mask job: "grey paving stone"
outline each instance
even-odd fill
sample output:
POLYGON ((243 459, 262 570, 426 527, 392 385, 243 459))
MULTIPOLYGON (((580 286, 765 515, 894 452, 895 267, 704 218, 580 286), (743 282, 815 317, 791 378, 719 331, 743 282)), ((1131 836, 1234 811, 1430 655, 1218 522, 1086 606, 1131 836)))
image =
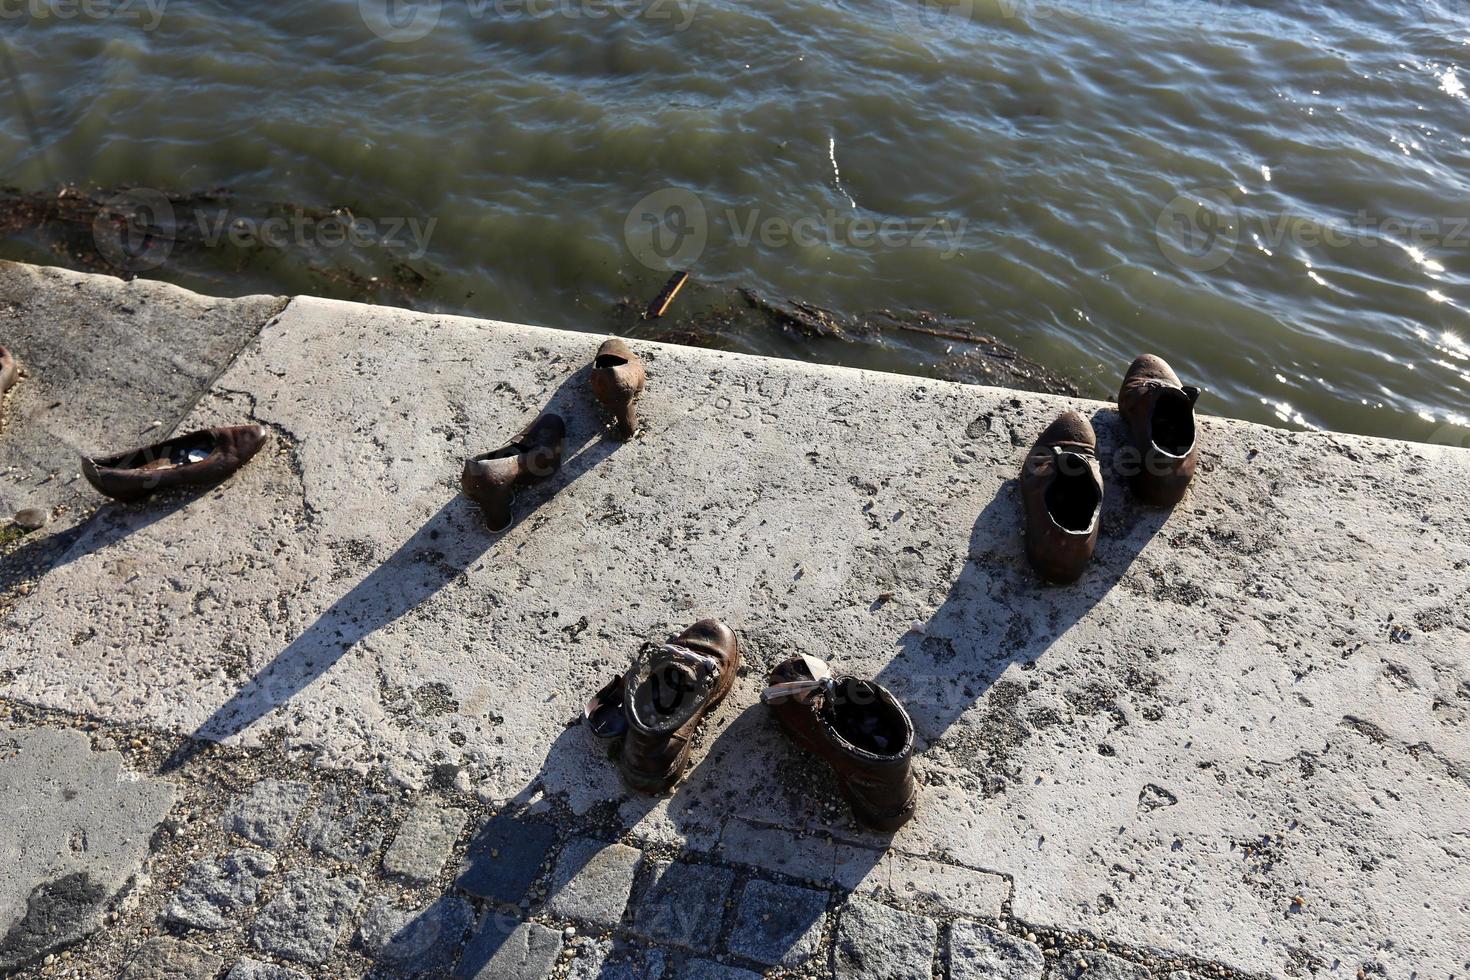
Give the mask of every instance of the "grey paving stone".
POLYGON ((254 844, 270 848, 280 847, 290 838, 302 810, 310 795, 310 788, 306 783, 266 779, 255 784, 245 793, 231 801, 224 815, 226 828, 254 844))
POLYGON ((219 930, 233 927, 238 911, 255 904, 260 882, 276 869, 277 862, 274 856, 264 852, 241 849, 222 857, 198 862, 190 868, 183 882, 171 898, 163 913, 164 920, 187 927, 208 930, 219 930))
POLYGON ((508 904, 519 902, 537 876, 555 840, 555 831, 549 825, 497 815, 477 831, 467 854, 465 866, 458 879, 458 885, 472 895, 508 904))
POLYGON ((865 980, 930 980, 938 927, 927 917, 896 910, 864 898, 852 896, 840 912, 833 968, 841 977, 865 980))
POLYGON ((1059 958, 1052 975, 1059 980, 1137 980, 1150 980, 1151 976, 1148 969, 1113 954, 1096 951, 1071 951, 1059 958))
POLYGON ((118 980, 212 980, 223 965, 222 959, 192 944, 167 938, 155 938, 145 943, 133 956, 118 980))
POLYGON ((417 883, 426 883, 437 879, 449 857, 455 843, 467 820, 467 816, 463 810, 439 807, 428 803, 421 803, 413 808, 405 819, 384 857, 383 865, 386 873, 417 883))
POLYGON ((238 961, 226 976, 224 980, 312 980, 306 974, 290 968, 245 957, 238 961))
POLYGON ((632 928, 633 933, 654 942, 670 943, 698 952, 706 952, 712 949, 721 929, 725 902, 733 886, 735 875, 729 869, 685 863, 681 861, 658 861, 654 863, 653 879, 646 892, 636 904, 632 928))
POLYGON ((835 846, 833 840, 818 836, 799 836, 787 830, 757 826, 739 818, 731 818, 724 824, 718 844, 719 855, 725 860, 747 864, 820 885, 833 883, 835 864, 835 846))
POLYGON ((254 922, 250 936, 253 945, 262 951, 282 958, 311 965, 319 965, 332 953, 343 925, 350 919, 362 898, 363 882, 355 876, 329 878, 310 870, 296 870, 289 874, 282 890, 263 907, 254 922))
POLYGON ((83 938, 100 927, 104 913, 135 874, 148 853, 150 839, 172 804, 174 789, 166 781, 140 778, 124 770, 119 752, 94 752, 88 738, 81 732, 29 729, 0 732, 0 800, 8 817, 0 820, 0 975, 6 975, 21 964, 83 938))
POLYGON ((568 843, 557 860, 553 876, 552 896, 549 905, 551 911, 562 917, 612 928, 619 924, 631 893, 637 868, 643 852, 633 847, 579 837, 568 843))
POLYGON ((311 850, 342 862, 359 862, 367 859, 377 852, 386 834, 382 820, 391 812, 391 800, 385 794, 371 794, 346 791, 331 785, 323 793, 320 805, 309 813, 303 825, 303 840, 311 850))
POLYGON ((466 949, 454 974, 456 980, 545 980, 561 952, 562 937, 560 932, 535 923, 517 923, 504 917, 491 915, 487 917, 466 949))
POLYGON ((746 885, 739 902, 729 944, 730 952, 765 965, 794 967, 806 961, 819 950, 825 920, 828 892, 753 880, 746 885))
POLYGON ((399 908, 387 897, 376 899, 364 913, 360 929, 360 940, 365 951, 379 964, 403 973, 436 977, 444 976, 454 967, 461 942, 475 922, 475 914, 469 903, 459 897, 445 896, 425 908, 409 910, 399 908))
POLYGON ((604 967, 612 951, 613 945, 610 940, 595 940, 590 937, 578 936, 571 942, 572 959, 567 962, 566 980, 605 980, 604 967))
POLYGON ((760 980, 760 974, 708 960, 700 959, 693 959, 684 964, 679 976, 685 980, 760 980))
POLYGON ((1041 947, 1016 936, 976 923, 961 920, 955 922, 951 928, 948 945, 951 980, 1041 980, 1046 966, 1041 947))

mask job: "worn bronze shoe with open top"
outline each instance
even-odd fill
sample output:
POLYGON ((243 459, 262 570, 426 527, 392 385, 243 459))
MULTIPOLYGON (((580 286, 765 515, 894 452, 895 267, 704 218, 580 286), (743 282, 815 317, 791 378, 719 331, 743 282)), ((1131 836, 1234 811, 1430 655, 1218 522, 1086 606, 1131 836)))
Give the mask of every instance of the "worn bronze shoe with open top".
POLYGON ((915 813, 918 791, 912 772, 914 729, 907 711, 888 690, 874 681, 847 676, 834 676, 825 662, 813 656, 799 656, 783 662, 771 671, 762 698, 784 733, 801 748, 829 766, 837 777, 838 787, 860 825, 882 832, 894 832, 904 825, 915 813))
POLYGON ((1199 387, 1182 385, 1172 368, 1162 359, 1153 355, 1142 355, 1132 363, 1121 386, 1118 401, 1119 411, 1128 427, 1134 456, 1128 462, 1130 484, 1135 494, 1146 503, 1158 506, 1173 506, 1183 497, 1195 473, 1198 455, 1194 407, 1201 393, 1199 387))
POLYGON ((511 504, 517 487, 532 484, 548 478, 559 470, 565 445, 565 421, 558 415, 546 412, 535 420, 506 445, 468 460, 462 471, 462 492, 481 506, 488 528, 497 532, 506 530, 512 522, 511 504))
POLYGON ((646 383, 646 372, 641 359, 620 338, 612 338, 601 345, 596 356, 590 378, 590 385, 595 396, 615 418, 620 435, 624 438, 631 438, 637 431, 637 416, 636 405, 646 383))
POLYGON ((683 776, 693 740, 701 722, 723 700, 733 685, 740 661, 739 644, 734 632, 721 621, 705 618, 666 642, 645 646, 628 672, 601 690, 587 706, 586 719, 594 734, 604 738, 623 738, 618 767, 625 784, 636 791, 653 794, 664 793, 683 776))
POLYGON ((92 486, 106 496, 124 502, 141 500, 156 492, 189 486, 208 486, 224 481, 256 455, 269 438, 269 430, 260 424, 206 429, 186 434, 163 442, 122 453, 97 457, 81 457, 82 473, 92 486))
POLYGON ((1028 560, 1041 576, 1056 583, 1071 583, 1081 576, 1092 557, 1097 543, 1104 492, 1096 448, 1096 436, 1090 423, 1077 412, 1065 412, 1042 433, 1026 459, 1019 482, 1025 516, 1025 537, 1028 560))

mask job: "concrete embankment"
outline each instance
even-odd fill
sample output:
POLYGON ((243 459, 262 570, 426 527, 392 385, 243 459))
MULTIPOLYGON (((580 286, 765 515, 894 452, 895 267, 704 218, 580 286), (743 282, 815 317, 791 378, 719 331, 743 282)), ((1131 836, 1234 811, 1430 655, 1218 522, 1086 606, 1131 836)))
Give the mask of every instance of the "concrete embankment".
POLYGON ((628 444, 610 439, 585 383, 596 339, 588 335, 310 299, 209 301, 169 288, 9 266, 0 282, 31 284, 0 329, 32 371, 14 397, 0 482, 6 505, 96 507, 99 502, 69 471, 74 450, 126 446, 180 428, 254 420, 271 427, 277 442, 225 486, 193 497, 102 508, 49 552, 42 540, 6 557, 16 584, 0 634, 0 698, 84 717, 299 754, 321 766, 384 772, 412 787, 450 771, 458 791, 492 803, 547 799, 574 815, 603 812, 629 842, 757 860, 800 834, 830 888, 903 887, 904 868, 928 866, 996 887, 995 914, 1263 974, 1351 976, 1377 963, 1392 977, 1464 976, 1470 929, 1464 829, 1470 813, 1470 451, 1203 418, 1196 485, 1172 512, 1142 508, 1110 477, 1098 558, 1078 585, 1039 586, 1024 562, 1014 478, 1033 436, 1065 407, 1093 417, 1107 457, 1123 433, 1107 404, 646 343, 645 431, 628 444), (857 832, 757 704, 765 670, 799 651, 882 681, 908 702, 920 736, 921 813, 890 842, 857 832), (582 703, 644 643, 710 614, 738 630, 748 667, 707 727, 687 781, 666 801, 630 797, 576 722, 582 703), (456 489, 463 458, 496 446, 546 409, 568 419, 567 459, 559 476, 520 495, 514 527, 491 535, 456 489), (116 356, 86 326, 134 315, 158 324, 171 309, 213 341, 208 355, 173 348, 167 329, 152 334, 139 390, 168 392, 165 410, 126 388, 111 394, 96 375, 116 356), (76 416, 51 426, 40 406, 56 400, 76 416), (15 336, 48 338, 29 357, 15 336))

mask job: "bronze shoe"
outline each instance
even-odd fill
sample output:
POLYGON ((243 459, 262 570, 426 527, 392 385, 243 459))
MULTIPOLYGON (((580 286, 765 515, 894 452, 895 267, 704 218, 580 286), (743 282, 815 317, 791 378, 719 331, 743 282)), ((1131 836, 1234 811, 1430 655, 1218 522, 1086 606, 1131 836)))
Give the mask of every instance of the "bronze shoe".
POLYGON ((859 823, 873 830, 892 834, 913 818, 919 790, 911 772, 915 730, 906 709, 887 689, 875 682, 848 676, 834 677, 826 663, 816 657, 802 656, 786 660, 771 671, 761 699, 771 711, 782 731, 797 745, 832 768, 840 791, 859 823))
POLYGON ((102 457, 82 457, 82 471, 88 482, 102 494, 119 501, 131 502, 143 499, 155 492, 188 486, 206 486, 222 482, 256 455, 269 438, 269 430, 261 425, 242 425, 201 430, 128 452, 102 457))
POLYGON ((3 421, 3 399, 5 395, 16 383, 19 377, 19 365, 11 351, 7 348, 0 346, 0 421, 3 421))
POLYGON ((1092 557, 1097 543, 1104 492, 1096 450, 1096 436, 1090 423, 1077 412, 1065 412, 1044 431, 1024 462, 1019 484, 1025 512, 1027 556, 1033 566, 1044 578, 1059 583, 1070 583, 1080 577, 1092 557))
POLYGON ((1128 426, 1134 455, 1127 466, 1133 491, 1144 502, 1159 506, 1172 506, 1182 498, 1193 477, 1197 463, 1196 429, 1194 407, 1201 392, 1197 386, 1183 386, 1170 366, 1158 356, 1142 355, 1132 363, 1123 381, 1118 400, 1119 410, 1128 426))
POLYGON ((622 438, 631 438, 637 431, 636 403, 646 384, 646 374, 642 361, 621 339, 613 338, 602 344, 595 359, 590 381, 593 393, 615 418, 622 438))
POLYGON ((511 504, 516 487, 539 482, 555 474, 560 468, 564 448, 566 427, 563 418, 553 413, 544 413, 505 446, 472 458, 465 463, 462 474, 462 492, 481 506, 489 529, 497 532, 506 530, 512 522, 511 504))
POLYGON ((663 644, 646 646, 623 679, 623 707, 627 725, 618 767, 627 787, 651 795, 665 792, 680 779, 687 764, 693 738, 703 718, 722 701, 733 685, 740 660, 738 641, 733 631, 722 622, 705 618, 663 644))

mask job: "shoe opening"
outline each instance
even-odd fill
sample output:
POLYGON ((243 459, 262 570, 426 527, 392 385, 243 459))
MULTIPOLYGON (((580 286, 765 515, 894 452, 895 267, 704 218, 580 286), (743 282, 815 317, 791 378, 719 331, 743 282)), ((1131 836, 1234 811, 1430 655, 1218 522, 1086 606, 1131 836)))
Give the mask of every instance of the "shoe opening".
POLYGON ((182 437, 156 445, 133 451, 114 461, 104 464, 116 469, 131 470, 159 470, 194 464, 206 459, 214 452, 216 440, 212 434, 204 432, 182 437))
POLYGON ((671 732, 683 726, 708 699, 713 688, 717 673, 712 661, 706 663, 696 655, 693 660, 670 657, 661 651, 641 662, 635 676, 631 706, 634 717, 643 728, 657 732, 671 732))
POLYGON ((612 368, 624 365, 628 363, 627 359, 621 356, 614 354, 600 354, 595 359, 595 366, 598 368, 612 368))
POLYGON ((1087 463, 1081 456, 1074 454, 1064 454, 1056 476, 1047 490, 1045 498, 1048 512, 1056 523, 1065 530, 1080 533, 1090 531, 1100 501, 1100 494, 1087 463))
POLYGON ((1192 402, 1185 393, 1176 389, 1170 389, 1162 393, 1154 406, 1151 422, 1153 443, 1161 450, 1175 456, 1185 456, 1195 444, 1195 421, 1192 402))
POLYGON ((839 683, 825 707, 826 720, 838 734, 851 744, 874 755, 897 755, 904 750, 909 740, 909 725, 903 713, 870 682, 847 677, 839 683))
POLYGON ((484 453, 473 458, 472 462, 483 462, 500 459, 513 458, 520 455, 527 450, 523 443, 512 443, 504 447, 484 453))

